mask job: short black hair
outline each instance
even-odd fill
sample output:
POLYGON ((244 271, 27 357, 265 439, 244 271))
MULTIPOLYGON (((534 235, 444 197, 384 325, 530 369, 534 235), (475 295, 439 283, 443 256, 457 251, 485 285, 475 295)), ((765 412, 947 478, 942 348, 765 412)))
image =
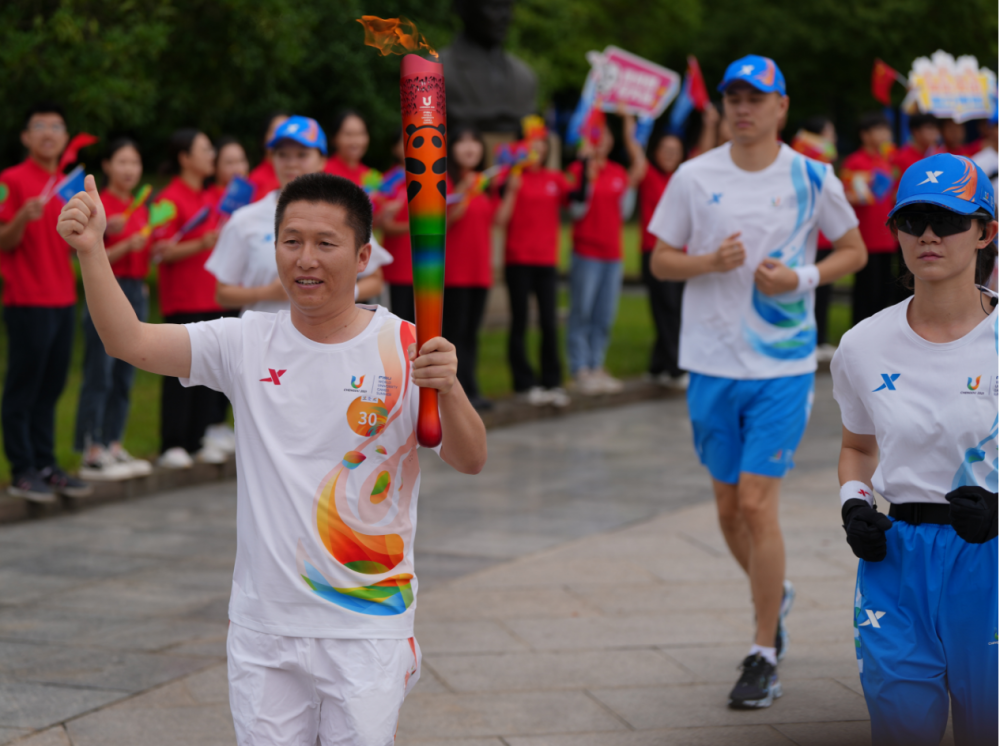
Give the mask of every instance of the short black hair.
POLYGON ((29 122, 33 116, 41 114, 55 114, 61 117, 65 121, 66 119, 63 107, 57 103, 52 101, 39 101, 28 108, 24 117, 24 128, 27 129, 29 122))
POLYGON ((858 132, 863 133, 878 127, 885 127, 891 129, 891 125, 888 119, 884 113, 880 111, 871 111, 863 114, 859 117, 858 124, 858 132))
POLYGON ((173 132, 168 142, 168 161, 165 169, 167 173, 174 174, 179 174, 181 170, 179 158, 181 153, 190 154, 194 141, 201 132, 198 128, 182 128, 173 132))
POLYGON ((911 133, 923 127, 930 125, 936 127, 940 127, 937 117, 930 113, 921 113, 923 112, 909 116, 908 128, 911 133))
POLYGON ((801 123, 801 129, 816 135, 820 135, 826 127, 832 123, 831 119, 824 115, 815 115, 807 118, 801 123))
POLYGON ((356 109, 346 108, 338 111, 333 120, 329 132, 330 133, 329 140, 331 146, 348 118, 355 117, 361 120, 367 130, 368 125, 366 120, 356 109))
POLYGON ((275 216, 275 235, 277 239, 287 207, 294 202, 325 203, 342 207, 347 214, 347 224, 353 230, 355 238, 355 249, 358 250, 371 239, 373 211, 371 201, 365 191, 348 179, 323 173, 315 173, 301 176, 293 180, 282 189, 278 199, 275 216))

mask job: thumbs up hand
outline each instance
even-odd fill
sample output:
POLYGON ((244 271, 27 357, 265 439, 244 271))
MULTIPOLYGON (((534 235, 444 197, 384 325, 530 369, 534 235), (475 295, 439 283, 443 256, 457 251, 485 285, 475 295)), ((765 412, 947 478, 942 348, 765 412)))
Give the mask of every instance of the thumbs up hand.
POLYGON ((93 175, 88 175, 85 180, 85 191, 77 194, 62 208, 57 225, 57 231, 78 253, 88 253, 98 249, 103 251, 103 238, 107 223, 105 211, 96 187, 96 183, 93 175))

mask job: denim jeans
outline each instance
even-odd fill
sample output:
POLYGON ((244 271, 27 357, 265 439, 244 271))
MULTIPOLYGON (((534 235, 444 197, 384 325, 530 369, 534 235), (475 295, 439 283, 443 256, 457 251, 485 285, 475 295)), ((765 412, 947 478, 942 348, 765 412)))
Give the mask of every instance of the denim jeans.
MULTIPOLYGON (((107 446, 122 439, 129 413, 130 397, 134 376, 134 368, 129 363, 108 356, 87 308, 84 312, 82 325, 85 343, 83 377, 77 415, 74 445, 75 449, 82 452, 92 445, 107 446)), ((148 316, 148 291, 144 279, 118 278, 119 284, 140 321, 146 321, 148 316)))
POLYGON ((622 261, 603 261, 583 257, 573 253, 570 277, 570 312, 567 331, 568 353, 571 374, 576 375, 581 368, 593 369, 603 367, 611 327, 617 312, 622 276, 622 261))
POLYGON ((71 358, 75 318, 75 305, 61 307, 27 307, 5 306, 3 312, 8 334, 8 365, 4 384, 1 415, 4 447, 14 477, 32 469, 40 470, 55 464, 54 441, 56 403, 64 388, 71 358))

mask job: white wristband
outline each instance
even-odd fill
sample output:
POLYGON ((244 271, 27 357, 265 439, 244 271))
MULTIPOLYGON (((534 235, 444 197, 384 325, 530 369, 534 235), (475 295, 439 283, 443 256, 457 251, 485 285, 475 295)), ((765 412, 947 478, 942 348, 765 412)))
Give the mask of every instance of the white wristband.
POLYGON ((819 285, 820 275, 817 265, 808 265, 806 266, 793 268, 798 277, 798 285, 795 292, 803 292, 814 289, 819 285))
POLYGON ((874 505, 874 496, 871 488, 862 482, 853 480, 843 484, 840 490, 841 506, 848 500, 853 499, 862 499, 866 501, 871 505, 874 505))

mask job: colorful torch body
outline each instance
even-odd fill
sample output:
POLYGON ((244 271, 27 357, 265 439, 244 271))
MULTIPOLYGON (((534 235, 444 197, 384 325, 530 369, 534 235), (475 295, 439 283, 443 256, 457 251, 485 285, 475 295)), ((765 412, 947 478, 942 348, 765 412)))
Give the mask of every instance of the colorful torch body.
MULTIPOLYGON (((418 351, 428 340, 441 335, 443 303, 446 222, 446 156, 447 152, 445 88, 442 65, 412 54, 404 56, 401 62, 400 85, 405 164, 412 259, 417 341, 418 351)), ((442 439, 437 390, 421 387, 419 394, 419 411, 417 427, 418 442, 425 447, 436 447, 442 439)))

